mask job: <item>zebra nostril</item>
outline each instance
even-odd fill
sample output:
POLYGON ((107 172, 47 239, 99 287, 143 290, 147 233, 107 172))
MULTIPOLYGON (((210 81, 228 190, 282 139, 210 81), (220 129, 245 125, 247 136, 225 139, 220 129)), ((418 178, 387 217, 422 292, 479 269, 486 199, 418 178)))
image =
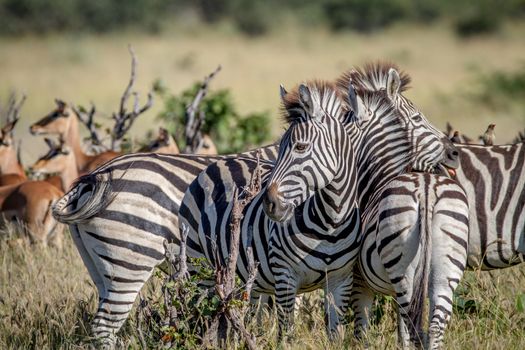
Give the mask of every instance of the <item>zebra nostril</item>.
POLYGON ((459 154, 459 152, 455 150, 452 152, 453 157, 454 156, 458 156, 459 154))

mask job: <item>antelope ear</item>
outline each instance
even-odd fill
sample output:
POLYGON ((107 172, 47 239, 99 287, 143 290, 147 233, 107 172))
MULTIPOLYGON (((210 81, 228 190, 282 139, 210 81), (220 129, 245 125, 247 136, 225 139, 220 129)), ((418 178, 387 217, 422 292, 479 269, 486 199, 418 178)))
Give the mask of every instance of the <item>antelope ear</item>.
POLYGON ((63 110, 66 106, 66 104, 63 100, 56 98, 55 97, 55 102, 59 110, 63 110))
POLYGON ((46 137, 45 139, 44 137, 44 140, 49 148, 52 149, 56 148, 54 141, 51 139, 46 137))
POLYGON ((11 134, 13 130, 19 119, 15 119, 7 124, 2 128, 3 133, 6 134, 11 134))
POLYGON ((310 90, 309 89, 306 85, 302 84, 301 84, 298 89, 299 95, 299 101, 301 105, 309 115, 313 116, 314 109, 313 102, 310 90))
POLYGON ((283 84, 280 84, 280 95, 281 101, 285 102, 284 101, 285 96, 288 94, 288 93, 284 87, 283 84))
POLYGON ((401 84, 401 82, 399 74, 396 69, 392 68, 389 69, 386 87, 388 97, 392 100, 394 100, 399 92, 401 84))

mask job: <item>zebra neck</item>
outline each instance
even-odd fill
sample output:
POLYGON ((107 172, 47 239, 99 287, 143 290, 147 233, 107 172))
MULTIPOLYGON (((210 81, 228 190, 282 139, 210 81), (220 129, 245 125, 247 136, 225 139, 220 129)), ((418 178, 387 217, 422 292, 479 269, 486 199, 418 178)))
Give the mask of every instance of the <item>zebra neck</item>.
POLYGON ((335 233, 340 232, 345 225, 351 221, 352 216, 357 214, 355 209, 356 207, 356 178, 355 159, 352 152, 347 152, 352 156, 351 159, 346 159, 342 161, 342 167, 331 182, 324 188, 316 193, 306 204, 307 208, 305 208, 311 219, 317 226, 321 226, 328 232, 335 233))
MULTIPOLYGON (((363 213, 371 204, 376 203, 381 193, 381 189, 394 178, 406 171, 410 163, 410 156, 408 156, 410 150, 408 142, 406 138, 394 137, 377 137, 377 135, 387 133, 383 131, 374 135, 361 135, 361 140, 365 140, 368 142, 357 142, 357 183, 359 207, 363 213)), ((390 131, 390 135, 395 135, 395 131, 390 131)))

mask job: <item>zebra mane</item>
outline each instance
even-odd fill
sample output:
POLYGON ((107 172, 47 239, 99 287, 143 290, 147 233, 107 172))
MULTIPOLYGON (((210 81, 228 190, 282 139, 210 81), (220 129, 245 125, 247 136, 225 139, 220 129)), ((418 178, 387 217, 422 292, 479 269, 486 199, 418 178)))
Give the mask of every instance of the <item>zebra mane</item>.
POLYGON ((399 74, 401 82, 400 88, 400 92, 406 91, 409 87, 411 80, 410 76, 405 72, 400 70, 396 64, 389 62, 379 61, 365 64, 363 68, 355 67, 341 75, 341 76, 337 81, 337 86, 345 91, 348 89, 349 83, 352 83, 357 92, 362 91, 373 91, 386 90, 386 86, 388 78, 388 73, 391 68, 394 68, 399 74))
MULTIPOLYGON (((341 106, 346 112, 345 96, 335 83, 322 80, 312 80, 304 83, 309 89, 313 99, 318 100, 321 106, 326 106, 331 100, 336 99, 337 101, 341 101, 341 106)), ((299 111, 304 109, 299 100, 299 85, 297 85, 289 91, 282 97, 281 106, 281 117, 289 124, 290 124, 303 118, 303 114, 299 111)))

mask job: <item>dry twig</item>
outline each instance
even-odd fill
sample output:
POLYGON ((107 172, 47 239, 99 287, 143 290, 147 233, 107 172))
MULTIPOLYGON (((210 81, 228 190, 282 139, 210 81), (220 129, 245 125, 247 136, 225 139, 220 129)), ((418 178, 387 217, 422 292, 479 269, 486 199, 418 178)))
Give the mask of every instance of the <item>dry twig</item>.
POLYGON ((91 107, 89 111, 85 109, 81 106, 73 107, 73 109, 79 120, 87 129, 89 132, 89 139, 88 137, 89 149, 95 154, 103 152, 108 150, 108 148, 103 142, 104 137, 100 135, 100 130, 98 125, 94 121, 94 117, 96 113, 96 108, 92 101, 91 104, 90 102, 91 107))
POLYGON ((130 79, 128 84, 121 98, 120 103, 119 111, 115 113, 114 112, 112 117, 115 121, 112 133, 111 149, 116 151, 120 150, 121 140, 129 130, 136 119, 140 115, 150 108, 153 103, 153 95, 151 91, 148 94, 147 102, 141 107, 139 105, 139 99, 138 92, 132 90, 136 76, 136 64, 137 62, 135 54, 131 46, 128 47, 132 59, 130 79), (133 95, 133 109, 128 112, 126 106, 128 100, 131 95, 133 95))
POLYGON ((221 69, 220 64, 214 71, 205 78, 191 104, 187 106, 186 111, 185 135, 186 145, 183 153, 193 153, 202 146, 202 134, 200 130, 204 124, 205 118, 205 113, 201 110, 199 110, 199 106, 206 95, 208 91, 208 87, 210 82, 221 69))
MULTIPOLYGON (((249 349, 257 349, 255 338, 244 326, 243 316, 246 309, 231 305, 230 302, 238 297, 238 290, 235 285, 236 269, 240 246, 241 227, 242 223, 244 209, 260 191, 261 187, 260 151, 257 155, 257 164, 249 185, 243 191, 244 195, 243 199, 239 200, 237 191, 234 192, 233 206, 230 225, 230 252, 226 267, 222 265, 215 245, 214 247, 216 275, 216 281, 215 290, 221 301, 222 305, 205 337, 209 341, 217 337, 220 345, 224 347, 226 343, 229 325, 233 326, 233 330, 242 336, 249 349)), ((249 301, 251 290, 257 274, 257 263, 254 262, 252 249, 248 247, 249 273, 247 281, 244 287, 244 292, 241 296, 242 300, 249 301)), ((249 246, 251 243, 251 235, 248 240, 249 246)))

